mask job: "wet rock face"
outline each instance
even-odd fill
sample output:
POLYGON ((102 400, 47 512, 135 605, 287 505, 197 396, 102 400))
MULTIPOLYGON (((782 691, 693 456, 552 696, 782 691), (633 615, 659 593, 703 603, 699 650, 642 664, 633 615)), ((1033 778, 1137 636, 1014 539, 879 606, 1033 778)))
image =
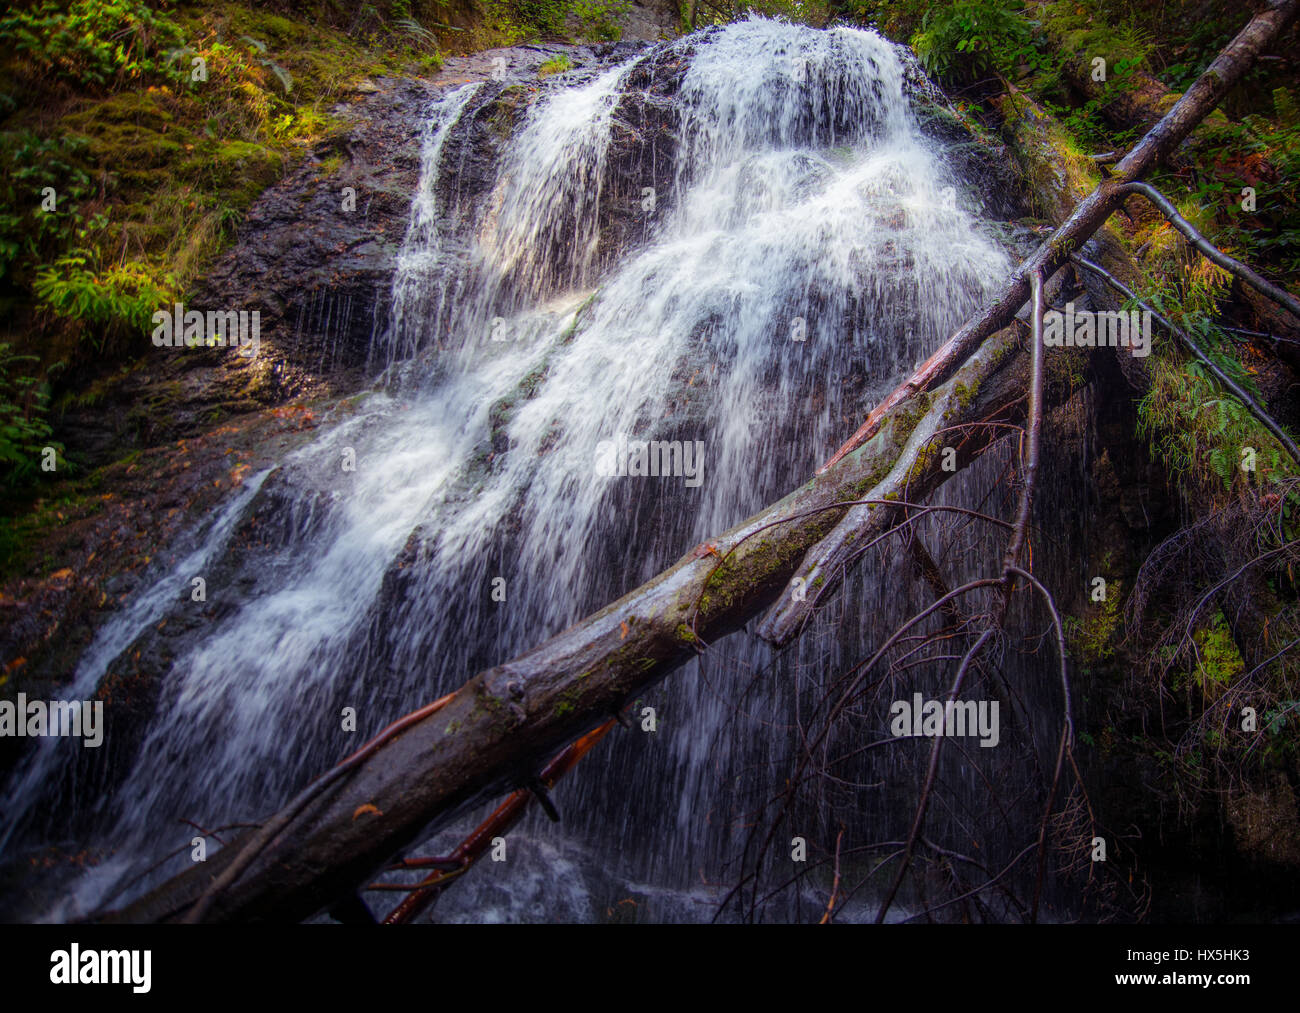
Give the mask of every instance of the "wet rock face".
POLYGON ((982 217, 1002 221, 1017 219, 1028 214, 1029 207, 1023 181, 1016 172, 1014 159, 1004 144, 988 135, 978 136, 967 118, 957 112, 943 91, 927 78, 915 57, 905 47, 900 47, 904 73, 904 87, 912 102, 922 133, 940 143, 957 179, 964 181, 968 199, 974 200, 982 217))
MULTIPOLYGON (((530 108, 557 89, 570 88, 651 49, 646 43, 634 42, 592 46, 513 47, 471 57, 474 71, 490 70, 487 87, 479 94, 445 143, 440 181, 446 205, 465 213, 483 206, 497 184, 497 165, 530 108), (568 60, 571 70, 540 79, 535 74, 542 62, 561 56, 568 60)), ((594 267, 599 275, 627 249, 645 240, 666 208, 675 169, 680 111, 673 103, 688 65, 689 50, 679 46, 656 52, 630 69, 610 121, 610 143, 604 165, 598 212, 599 250, 594 267)), ((572 251, 556 250, 557 259, 572 251)), ((454 80, 473 80, 460 73, 454 80)))
POLYGON ((150 348, 143 367, 111 380, 101 401, 89 408, 72 407, 60 420, 64 442, 90 467, 108 464, 128 448, 147 447, 204 433, 212 426, 299 398, 352 392, 368 378, 364 367, 373 334, 386 323, 395 258, 407 230, 412 195, 419 181, 421 128, 439 85, 430 81, 385 79, 365 83, 337 110, 346 125, 318 143, 293 172, 263 193, 250 210, 230 247, 185 297, 186 309, 256 311, 259 315, 259 353, 252 359, 228 350, 150 348))
MULTIPOLYGON (((449 58, 440 74, 426 81, 385 79, 364 83, 340 111, 349 125, 318 144, 300 167, 262 196, 249 213, 234 244, 190 296, 197 307, 255 309, 261 313, 262 353, 253 364, 233 356, 213 357, 202 366, 191 356, 186 370, 231 410, 277 404, 305 394, 354 391, 373 371, 372 340, 388 326, 395 262, 410 220, 411 199, 419 183, 421 143, 430 103, 449 88, 476 80, 487 83, 444 144, 441 198, 472 229, 496 185, 500 160, 531 105, 550 94, 651 49, 646 41, 579 46, 556 44, 517 46, 449 58), (570 69, 542 77, 538 69, 562 56, 570 69)), ((655 51, 630 71, 613 115, 598 214, 599 248, 593 267, 600 275, 626 250, 647 240, 671 205, 682 114, 675 100, 701 35, 655 51)), ((909 59, 908 85, 925 131, 942 143, 951 162, 989 218, 1008 219, 1024 213, 1008 160, 972 134, 909 59)))
MULTIPOLYGON (((419 180, 421 123, 437 89, 432 83, 412 80, 384 80, 370 84, 349 103, 345 116, 350 126, 319 143, 305 162, 285 180, 268 190, 251 209, 232 247, 200 285, 195 295, 196 305, 256 309, 261 313, 263 352, 294 374, 344 374, 364 364, 373 331, 385 322, 394 261, 407 228, 411 199, 419 180)), ((284 386, 289 394, 298 386, 292 378, 284 386)))
MULTIPOLYGON (((465 219, 473 222, 495 185, 499 160, 529 106, 557 87, 565 87, 646 50, 647 42, 576 46, 559 44, 509 47, 448 60, 440 74, 426 81, 385 79, 364 83, 341 112, 349 125, 316 145, 304 163, 255 202, 230 249, 191 294, 193 306, 258 310, 261 316, 260 372, 265 373, 253 401, 271 405, 302 394, 355 389, 370 374, 372 340, 389 325, 390 295, 397 257, 410 220, 412 198, 419 183, 421 146, 430 103, 449 88, 478 80, 487 83, 446 143, 442 184, 445 207, 472 211, 465 219), (539 67, 562 56, 570 70, 539 78, 539 67)), ((678 55, 638 67, 637 80, 619 104, 602 206, 602 263, 642 236, 649 217, 642 209, 643 187, 666 193, 672 170, 672 98, 686 67, 678 55)), ((214 360, 220 375, 204 377, 208 383, 228 376, 241 391, 251 383, 243 363, 214 360)))
POLYGON ((608 265, 624 250, 648 238, 655 222, 668 210, 675 170, 681 110, 674 102, 688 67, 689 52, 674 46, 638 64, 629 75, 611 123, 611 142, 601 209, 601 266, 608 265))

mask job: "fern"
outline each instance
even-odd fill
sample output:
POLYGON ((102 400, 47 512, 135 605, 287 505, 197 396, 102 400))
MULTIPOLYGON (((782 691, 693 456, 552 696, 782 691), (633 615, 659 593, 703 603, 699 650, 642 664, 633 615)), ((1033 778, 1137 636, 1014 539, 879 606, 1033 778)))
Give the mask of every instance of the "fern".
POLYGON ((120 330, 139 332, 148 330, 153 313, 173 302, 177 286, 170 274, 157 281, 148 265, 133 260, 101 271, 92 270, 89 266, 93 256, 84 251, 75 251, 38 272, 33 288, 43 304, 58 315, 83 322, 97 329, 96 347, 102 347, 104 339, 109 333, 120 330))
POLYGON ((150 8, 141 0, 74 0, 70 3, 47 0, 30 10, 12 12, 0 20, 0 40, 7 49, 27 56, 41 72, 87 87, 104 89, 132 80, 153 77, 174 77, 176 73, 156 56, 161 51, 181 43, 181 29, 165 15, 150 8))
POLYGON ((292 91, 292 79, 289 71, 276 62, 267 55, 268 49, 266 44, 247 35, 240 37, 252 46, 258 54, 258 63, 272 71, 281 82, 287 95, 292 91))
POLYGON ((958 0, 953 4, 933 7, 924 15, 920 30, 912 37, 912 43, 927 72, 949 81, 971 80, 984 74, 1009 68, 1030 42, 1030 25, 1020 12, 1022 4, 1005 0, 958 0))
POLYGON ((39 362, 36 356, 13 354, 9 343, 0 343, 0 462, 5 486, 13 487, 25 484, 40 474, 40 463, 46 447, 54 448, 56 464, 60 467, 65 463, 62 458, 63 446, 50 440, 53 431, 47 420, 48 390, 26 370, 39 362))

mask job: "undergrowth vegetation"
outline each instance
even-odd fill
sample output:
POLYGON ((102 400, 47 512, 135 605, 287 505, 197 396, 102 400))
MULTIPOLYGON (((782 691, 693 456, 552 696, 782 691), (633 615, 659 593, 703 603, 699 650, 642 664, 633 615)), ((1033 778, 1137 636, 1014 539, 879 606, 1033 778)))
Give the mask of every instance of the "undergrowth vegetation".
MULTIPOLYGON (((0 394, 6 435, 21 442, 49 428, 49 397, 17 396, 23 390, 49 390, 52 377, 92 358, 131 358, 146 346, 150 314, 182 293, 231 238, 247 207, 337 122, 330 109, 362 78, 387 73, 426 73, 442 63, 438 34, 454 36, 444 5, 401 0, 349 10, 338 4, 205 4, 148 0, 41 0, 0 16, 0 302, 7 325, 1 337, 13 350, 7 369, 21 371, 0 394)), ((41 472, 1 451, 4 484, 13 490, 41 472)))
POLYGON ((499 34, 499 45, 536 39, 563 40, 574 38, 590 41, 616 41, 620 36, 619 18, 626 14, 631 6, 630 0, 484 0, 485 23, 499 34))
MULTIPOLYGON (((1161 775, 1152 786, 1190 819, 1210 808, 1224 810, 1236 833, 1262 853, 1297 820, 1294 785, 1300 768, 1300 665, 1294 657, 1300 634, 1294 567, 1300 526, 1300 468, 1267 428, 1199 362, 1157 325, 1154 353, 1145 361, 1146 390, 1135 409, 1135 439, 1165 476, 1179 515, 1144 557, 1122 559, 1115 546, 1099 546, 1095 564, 1110 576, 1109 594, 1083 603, 1065 620, 1074 662, 1099 686, 1116 686, 1123 702, 1103 710, 1084 740, 1118 763, 1155 763, 1161 775), (1159 728, 1141 717, 1159 710, 1159 728)), ((1054 117, 1055 168, 1074 179, 1097 175, 1091 155, 1126 151, 1155 119, 1134 117, 1146 109, 1160 116, 1242 26, 1249 12, 1237 6, 1187 0, 1153 4, 1100 0, 950 0, 944 2, 841 0, 836 10, 909 44, 963 110, 995 127, 999 119, 983 105, 1014 85, 1054 117)), ((1282 57, 1262 59, 1195 133, 1174 162, 1150 179, 1211 242, 1294 292, 1300 277, 1300 118, 1297 75, 1282 57)), ((1110 223, 1140 269, 1137 296, 1190 336, 1211 360, 1266 411, 1276 412, 1259 380, 1278 370, 1278 352, 1267 337, 1234 329, 1245 309, 1231 275, 1209 263, 1142 199, 1110 223)))

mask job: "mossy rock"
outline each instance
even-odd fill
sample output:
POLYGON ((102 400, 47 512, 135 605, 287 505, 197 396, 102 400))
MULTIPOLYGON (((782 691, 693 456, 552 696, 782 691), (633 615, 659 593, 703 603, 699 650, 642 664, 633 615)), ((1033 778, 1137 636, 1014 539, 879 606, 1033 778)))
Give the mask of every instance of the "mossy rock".
POLYGON ((127 125, 163 134, 176 123, 176 116, 163 104, 172 96, 164 90, 120 92, 100 101, 95 102, 65 117, 64 124, 87 133, 92 128, 108 125, 127 125))

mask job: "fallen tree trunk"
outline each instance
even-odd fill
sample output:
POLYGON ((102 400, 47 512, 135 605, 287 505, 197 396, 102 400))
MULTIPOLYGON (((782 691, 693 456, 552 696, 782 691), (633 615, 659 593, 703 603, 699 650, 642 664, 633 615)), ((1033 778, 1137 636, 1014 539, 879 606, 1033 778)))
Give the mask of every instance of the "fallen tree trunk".
POLYGON ((942 469, 939 454, 925 452, 940 429, 971 425, 963 456, 971 458, 997 440, 998 428, 971 424, 994 420, 1014 422, 1023 410, 1028 358, 1009 326, 1028 296, 1030 275, 1050 277, 1123 201, 1117 185, 1140 175, 1177 145, 1296 14, 1299 0, 1280 0, 1246 27, 1158 126, 1120 164, 1115 182, 1103 182, 1020 270, 997 300, 963 328, 910 379, 874 411, 865 427, 806 485, 697 550, 646 584, 519 658, 480 673, 437 709, 404 727, 339 776, 322 779, 320 791, 300 795, 286 811, 269 819, 264 841, 253 831, 119 911, 102 915, 108 921, 175 921, 196 909, 209 921, 292 921, 308 917, 354 891, 389 860, 473 803, 530 780, 556 750, 618 713, 630 700, 691 658, 702 644, 734 631, 780 596, 802 558, 831 533, 851 508, 859 524, 865 504, 849 508, 845 502, 876 499, 879 521, 866 509, 866 523, 896 523, 909 495, 930 493, 954 474, 942 469))
MULTIPOLYGON (((1118 81, 1113 78, 1101 83, 1093 78, 1092 57, 1107 55, 1102 53, 1080 53, 1062 63, 1065 74, 1070 84, 1086 98, 1097 101, 1102 114, 1113 127, 1147 132, 1182 98, 1180 94, 1140 68, 1133 67, 1118 81)), ((1227 126, 1230 122, 1225 114, 1216 110, 1205 118, 1208 125, 1227 126)), ((1180 154, 1170 157, 1173 162, 1181 161, 1188 148, 1195 145, 1196 138, 1194 134, 1180 154)))
MULTIPOLYGON (((1029 294, 1029 279, 1036 273, 1049 280, 1085 242, 1094 241, 1099 259, 1120 276, 1134 277, 1138 270, 1119 239, 1105 224, 1126 199, 1125 185, 1134 182, 1167 156, 1216 104, 1256 57, 1297 15, 1296 3, 1281 3, 1252 20, 1160 122, 1119 163, 1114 177, 1103 179, 1067 213, 1067 201, 1091 173, 1085 167, 1063 164, 1050 171, 1047 160, 1034 155, 1044 149, 1063 149, 1053 136, 1053 126, 1046 114, 1012 88, 1003 104, 1003 113, 1018 148, 1027 157, 1035 193, 1049 214, 1066 219, 1047 242, 1021 266, 998 300, 972 320, 877 407, 864 424, 823 467, 830 468, 862 441, 872 436, 884 412, 925 395, 992 330, 1007 325, 1019 312, 1029 294)), ((785 600, 774 607, 759 626, 758 634, 778 647, 787 644, 801 631, 820 599, 841 583, 859 540, 879 527, 879 520, 857 511, 846 517, 800 566, 799 575, 820 591, 817 599, 785 600)), ((1140 388, 1146 386, 1143 365, 1131 356, 1120 356, 1122 369, 1129 382, 1140 388)), ((1105 296, 1098 300, 1104 305, 1112 300, 1105 296)))
MULTIPOLYGON (((1095 161, 1076 151, 1072 139, 1055 117, 1012 85, 995 104, 1003 118, 1003 129, 1036 205, 1049 220, 1058 225, 1063 224, 1081 200, 1097 187, 1103 178, 1095 161)), ((1086 245, 1089 255, 1122 281, 1133 287, 1141 286, 1142 273, 1124 240, 1108 221, 1095 232, 1086 245)), ((1117 360, 1121 373, 1136 393, 1142 394, 1150 387, 1147 360, 1119 354, 1117 360)), ((1118 309, 1121 302, 1107 286, 1084 272, 1080 278, 1096 308, 1118 309)))
MULTIPOLYGON (((1095 166, 1090 163, 1065 172, 1056 161, 1063 147, 1059 125, 1043 110, 1012 86, 1002 107, 1005 130, 1034 200, 1055 222, 1062 223, 1097 182, 1095 166)), ((786 596, 776 603, 755 629, 759 637, 781 648, 795 639, 822 601, 828 600, 841 583, 863 545, 887 531, 906 511, 868 511, 857 507, 807 556, 796 573, 813 592, 801 599, 786 596)), ((1119 238, 1104 224, 1092 239, 1105 259, 1126 278, 1138 273, 1119 238)), ((975 455, 964 455, 964 436, 955 433, 946 439, 958 452, 959 467, 964 468, 975 455)), ((922 499, 931 489, 912 489, 905 499, 922 499)), ((903 399, 897 403, 910 403, 911 394, 903 387, 903 399)), ((938 445, 933 443, 921 453, 938 453, 938 445)), ((1049 407, 1060 402, 1051 399, 1049 407)))
MULTIPOLYGON (((1077 152, 1072 139, 1055 117, 1017 88, 1010 86, 1005 94, 994 101, 1003 121, 1003 132, 1035 205, 1050 222, 1058 226, 1068 221, 1075 208, 1103 179, 1095 161, 1077 152)), ((1088 241, 1096 248, 1097 260, 1128 284, 1137 284, 1140 273, 1123 240, 1108 222, 1100 227, 1088 241)))
MULTIPOLYGON (((523 656, 477 675, 435 712, 406 729, 300 809, 277 839, 269 842, 236 882, 210 899, 206 920, 296 920, 306 918, 357 887, 394 854, 427 836, 432 827, 487 796, 528 781, 556 750, 624 708, 629 701, 695 655, 699 645, 733 632, 784 591, 801 556, 830 530, 848 507, 835 504, 931 489, 950 477, 934 455, 919 469, 911 458, 939 427, 1012 416, 1025 388, 1027 358, 1013 329, 987 342, 921 410, 911 404, 894 410, 871 439, 831 470, 715 539, 711 552, 691 552, 653 580, 523 656)), ((237 855, 248 834, 106 920, 178 920, 237 855)), ((982 426, 967 452, 971 455, 1001 434, 982 426)))

